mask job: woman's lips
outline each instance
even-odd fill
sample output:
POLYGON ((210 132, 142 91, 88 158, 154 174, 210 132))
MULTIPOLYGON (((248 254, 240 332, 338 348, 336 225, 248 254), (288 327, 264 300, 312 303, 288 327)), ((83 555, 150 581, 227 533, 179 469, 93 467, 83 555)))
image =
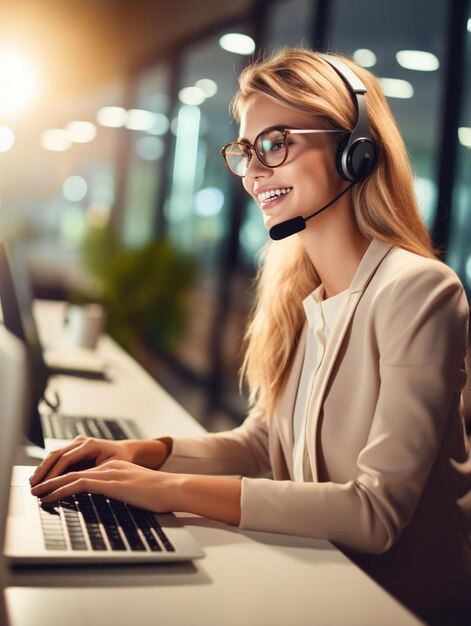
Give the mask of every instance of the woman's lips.
POLYGON ((283 201, 291 192, 292 188, 289 188, 289 191, 286 193, 280 193, 279 195, 275 195, 263 200, 258 200, 259 205, 262 210, 266 210, 277 205, 283 201))

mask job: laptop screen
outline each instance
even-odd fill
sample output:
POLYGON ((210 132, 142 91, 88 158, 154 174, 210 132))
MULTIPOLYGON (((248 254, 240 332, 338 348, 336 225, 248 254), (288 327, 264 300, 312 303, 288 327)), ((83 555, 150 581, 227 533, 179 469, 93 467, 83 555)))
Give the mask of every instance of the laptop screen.
POLYGON ((26 437, 33 443, 44 448, 44 438, 41 425, 38 405, 43 397, 48 381, 49 374, 44 360, 35 322, 33 315, 32 300, 26 268, 22 264, 18 255, 14 254, 12 264, 9 253, 4 243, 0 242, 0 301, 5 327, 25 344, 30 371, 31 389, 31 397, 29 417, 26 421, 26 437))

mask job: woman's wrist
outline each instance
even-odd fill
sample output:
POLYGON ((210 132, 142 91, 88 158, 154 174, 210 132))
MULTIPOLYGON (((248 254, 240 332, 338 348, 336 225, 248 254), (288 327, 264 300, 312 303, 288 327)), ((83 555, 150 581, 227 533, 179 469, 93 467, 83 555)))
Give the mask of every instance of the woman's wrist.
POLYGON ((176 511, 192 513, 230 524, 239 525, 241 516, 241 480, 216 476, 183 474, 181 475, 173 475, 175 481, 173 496, 173 506, 172 510, 176 511))
POLYGON ((169 456, 172 448, 173 440, 167 436, 160 439, 148 440, 135 440, 126 442, 129 449, 132 462, 138 465, 155 470, 159 468, 169 456))

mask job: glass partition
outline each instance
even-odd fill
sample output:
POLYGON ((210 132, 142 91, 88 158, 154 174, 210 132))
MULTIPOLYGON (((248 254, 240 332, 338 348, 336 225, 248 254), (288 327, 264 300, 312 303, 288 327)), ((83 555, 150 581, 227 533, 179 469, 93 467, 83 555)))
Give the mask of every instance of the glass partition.
POLYGON ((447 263, 460 275, 466 290, 469 300, 471 295, 471 77, 471 2, 467 22, 466 54, 463 69, 463 99, 457 139, 458 145, 457 173, 453 193, 453 200, 451 230, 447 259, 447 263))
POLYGON ((332 25, 328 38, 330 49, 352 55, 361 64, 370 69, 381 80, 383 88, 407 145, 415 171, 416 191, 424 219, 429 228, 433 225, 436 210, 437 184, 436 175, 441 123, 440 118, 443 96, 443 67, 448 10, 447 3, 440 0, 429 0, 424 14, 424 6, 420 3, 404 0, 382 3, 372 0, 363 0, 353 3, 348 0, 338 0, 332 4, 332 25))
POLYGON ((165 146, 165 137, 170 128, 169 111, 169 70, 167 64, 160 64, 140 75, 137 85, 137 91, 133 108, 128 121, 129 142, 126 192, 124 202, 123 237, 129 248, 146 244, 155 237, 155 215, 157 208, 158 191, 161 185, 165 146))
MULTIPOLYGON (((219 42, 220 37, 228 33, 222 32, 217 35, 185 51, 179 85, 178 106, 176 115, 171 122, 171 129, 175 136, 174 154, 170 156, 173 164, 170 191, 165 204, 165 215, 168 222, 168 235, 177 246, 196 255, 201 263, 211 267, 218 263, 228 230, 231 182, 220 154, 220 148, 236 135, 237 129, 230 124, 229 105, 235 90, 237 77, 247 57, 222 49, 219 42)), ((239 25, 233 28, 234 32, 245 34, 247 30, 239 25)))
MULTIPOLYGON (((176 114, 171 121, 171 131, 175 136, 173 153, 168 156, 172 163, 170 185, 164 208, 168 238, 180 249, 194 256, 199 268, 199 277, 191 298, 191 317, 187 334, 176 349, 176 355, 184 365, 206 380, 214 374, 217 337, 222 328, 218 328, 217 319, 221 304, 222 282, 230 280, 224 273, 233 208, 232 192, 234 183, 220 155, 220 148, 237 136, 237 127, 231 122, 229 108, 237 83, 237 77, 246 62, 247 56, 226 50, 220 45, 220 38, 231 33, 224 30, 217 35, 187 49, 182 59, 176 114)), ((230 29, 232 33, 247 35, 247 28, 239 24, 230 29)))

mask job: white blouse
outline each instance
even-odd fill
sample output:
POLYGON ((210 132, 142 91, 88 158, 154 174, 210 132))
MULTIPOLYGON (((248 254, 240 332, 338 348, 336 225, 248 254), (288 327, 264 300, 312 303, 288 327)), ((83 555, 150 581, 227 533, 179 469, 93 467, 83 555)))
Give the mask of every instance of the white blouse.
POLYGON ((308 327, 303 365, 299 382, 293 417, 293 428, 294 436, 293 459, 294 481, 303 482, 310 479, 304 472, 306 448, 305 443, 305 431, 311 393, 315 377, 324 355, 327 342, 342 307, 346 301, 348 291, 346 290, 330 298, 323 300, 324 294, 324 289, 322 283, 303 301, 308 327))

